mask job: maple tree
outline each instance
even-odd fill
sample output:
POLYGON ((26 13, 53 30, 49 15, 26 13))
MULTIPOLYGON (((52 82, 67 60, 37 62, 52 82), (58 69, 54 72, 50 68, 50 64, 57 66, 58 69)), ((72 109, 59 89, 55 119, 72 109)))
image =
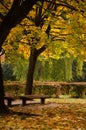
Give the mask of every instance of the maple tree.
MULTIPOLYGON (((32 7, 38 0, 15 0, 10 2, 13 2, 12 6, 10 6, 10 8, 8 12, 4 17, 4 20, 3 17, 2 13, 0 19, 1 17, 0 32, 0 51, 2 47, 2 45, 6 39, 8 34, 9 34, 10 30, 14 27, 19 23, 23 20, 22 19, 26 17, 28 13, 31 9, 32 7)), ((45 2, 48 4, 44 4, 44 8, 45 7, 43 10, 49 13, 51 9, 52 10, 54 15, 56 11, 57 13, 58 11, 58 7, 60 6, 70 8, 72 10, 78 11, 78 10, 84 14, 85 10, 85 5, 84 7, 85 1, 80 0, 79 2, 78 0, 76 1, 70 2, 69 0, 63 1, 58 1, 60 0, 54 1, 55 0, 50 0, 45 2), (48 5, 47 7, 45 6, 48 5)), ((45 51, 46 46, 44 45, 38 50, 35 48, 31 47, 31 56, 30 54, 31 58, 29 59, 33 59, 33 55, 35 60, 35 62, 30 64, 34 65, 33 66, 33 70, 29 69, 32 74, 33 75, 34 70, 34 66, 36 62, 37 57, 44 49, 45 51), (32 70, 33 72, 31 72, 32 70), (34 55, 35 54, 37 55, 34 55)), ((45 17, 49 22, 48 17, 46 18, 47 14, 46 16, 45 14, 43 15, 39 15, 42 14, 38 12, 43 11, 39 7, 37 15, 35 16, 37 16, 35 20, 36 27, 37 26, 41 26, 39 27, 43 26, 43 23, 41 23, 45 20, 42 21, 43 17, 41 16, 45 16, 44 19, 45 17)), ((4 111, 6 109, 2 109, 4 108, 2 102, 3 102, 2 97, 3 97, 5 96, 2 93, 2 96, 0 99, 0 110, 4 111)), ((45 31, 47 34, 49 38, 50 27, 50 24, 47 24, 47 27, 45 31)), ((0 75, 1 77, 0 82, 2 82, 1 84, 1 88, 3 88, 3 84, 2 75, 1 69, 0 70, 0 75)), ((33 80, 33 76, 32 75, 32 80, 30 75, 30 80, 31 80, 30 82, 32 85, 33 80)), ((0 3, 1 5, 5 3, 6 1, 1 2, 0 0, 0 3)), ((64 16, 64 10, 61 14, 64 16)), ((43 4, 44 0, 41 0, 40 0, 41 1, 42 1, 43 4)), ((0 91, 3 93, 3 89, 0 91)), ((0 69, 1 67, 1 66, 0 64, 0 69)), ((32 87, 31 85, 29 86, 32 87)), ((42 6, 38 6, 40 7, 42 6)), ((29 75, 28 76, 29 78, 29 75)), ((27 84, 28 86, 28 83, 27 84)))
MULTIPOLYGON (((77 38, 73 35, 77 33, 76 32, 74 29, 78 30, 77 29, 76 27, 74 28, 73 26, 75 23, 76 25, 78 20, 75 21, 77 22, 72 24, 72 23, 75 18, 78 15, 76 15, 67 8, 65 7, 67 6, 66 4, 64 9, 63 4, 61 6, 58 6, 58 11, 56 11, 56 5, 48 4, 44 3, 38 3, 38 6, 33 8, 33 9, 30 15, 28 16, 30 17, 29 19, 36 22, 35 23, 35 25, 32 21, 31 27, 29 22, 29 28, 28 30, 26 26, 25 32, 26 30, 26 35, 22 41, 23 41, 28 45, 31 46, 28 48, 26 47, 27 48, 25 52, 25 47, 26 45, 20 45, 20 50, 24 51, 24 54, 28 55, 27 52, 30 54, 29 63, 28 74, 27 76, 26 89, 25 93, 28 94, 32 94, 33 76, 36 62, 38 57, 41 53, 45 51, 45 53, 43 53, 43 55, 48 54, 50 57, 59 59, 58 58, 64 55, 65 55, 68 57, 71 55, 77 56, 81 54, 80 53, 76 53, 76 50, 75 45, 79 43, 77 43, 77 38), (73 39, 76 41, 72 43, 74 44, 69 43, 73 40, 72 39, 73 39), (69 38, 71 38, 70 42, 69 42, 69 38), (52 12, 49 11, 50 10, 51 8, 52 12), (48 11, 44 11, 47 10, 49 10, 48 11), (53 39, 54 41, 54 42, 52 41, 53 39), (55 7, 55 11, 54 9, 55 7), (75 16, 74 18, 74 14, 75 16), (72 22, 70 22, 71 20, 72 22), (35 26, 36 25, 36 28, 35 26), (63 52, 63 55, 62 54, 63 52)), ((74 10, 76 10, 73 6, 69 7, 74 10)), ((77 28, 81 29, 81 27, 79 27, 77 28)), ((81 24, 77 25, 79 26, 81 24)), ((80 33, 82 33, 81 30, 80 33)), ((81 19, 83 19, 82 17, 81 19)), ((25 26, 25 23, 24 24, 25 26)))
MULTIPOLYGON (((68 20, 72 20, 70 18, 71 12, 70 15, 66 14, 70 11, 65 8, 61 7, 60 6, 57 13, 53 12, 55 16, 52 15, 52 13, 44 11, 47 10, 49 10, 49 5, 51 9, 51 6, 48 4, 47 6, 45 3, 43 7, 43 3, 38 3, 38 7, 36 8, 35 6, 36 14, 32 9, 32 11, 29 15, 29 19, 36 22, 34 26, 32 21, 32 24, 30 21, 29 24, 27 19, 24 20, 23 25, 24 27, 25 25, 24 32, 25 34, 26 32, 26 36, 24 36, 23 40, 20 41, 26 43, 25 45, 23 44, 18 45, 21 47, 18 49, 24 51, 24 55, 27 56, 27 54, 30 53, 30 56, 32 56, 32 52, 30 52, 29 51, 29 50, 32 51, 33 49, 33 53, 35 53, 33 57, 34 58, 30 60, 29 65, 30 69, 28 71, 27 81, 26 90, 27 95, 29 93, 27 92, 32 93, 33 76, 36 62, 36 60, 38 56, 36 58, 36 52, 37 54, 39 50, 43 51, 47 48, 46 54, 47 52, 51 58, 52 56, 52 52, 54 53, 53 57, 55 57, 59 58, 60 55, 66 50, 67 55, 69 55, 70 50, 72 47, 70 48, 69 42, 66 41, 69 40, 67 36, 68 35, 70 39, 70 35, 69 32, 73 29, 69 27, 71 26, 70 25, 68 21, 68 20), (48 39, 47 38, 45 34, 47 31, 48 30, 48 36, 49 34, 49 30, 50 25, 52 28, 50 34, 50 35, 55 41, 52 45, 48 44, 50 43, 46 44, 45 45, 45 41, 42 41, 45 39, 47 43, 48 39), (57 40, 62 40, 61 41, 57 46, 57 44, 57 40), (43 38, 41 40, 40 38, 42 34, 43 38), (57 17, 56 17, 57 15, 59 20, 57 22, 57 17), (66 44, 64 44, 64 39, 66 42, 66 44), (27 47, 26 44, 30 46, 31 47, 27 47), (32 60, 34 63, 31 63, 32 60), (30 86, 31 88, 27 87, 30 86), (43 31, 43 33, 40 32, 43 31), (33 64, 35 65, 33 66, 32 64, 33 64), (35 14, 35 19, 34 17, 35 14), (41 41, 43 42, 38 42, 41 41), (29 92, 30 91, 31 89, 31 92, 29 92), (36 28, 35 26, 36 24, 36 28), (53 24, 53 28, 52 26, 53 24), (39 25, 39 29, 38 27, 39 25), (31 76, 32 74, 32 78, 31 76), (48 15, 50 16, 47 16, 48 15), (67 15, 69 16, 66 16, 67 15), (69 18, 66 18, 67 17, 69 18), (58 36, 58 39, 57 38, 58 36), (42 49, 44 50, 41 50, 42 49), (46 37, 46 39, 45 38, 46 37)), ((54 8, 56 8, 52 6, 52 10, 54 8)), ((73 55, 74 50, 73 53, 72 51, 71 51, 73 55)), ((74 47, 72 48, 75 50, 74 47)), ((71 32, 72 34, 74 33, 72 32, 71 32)), ((71 7, 73 8, 72 5, 71 7)), ((12 38, 12 35, 11 36, 12 38)))

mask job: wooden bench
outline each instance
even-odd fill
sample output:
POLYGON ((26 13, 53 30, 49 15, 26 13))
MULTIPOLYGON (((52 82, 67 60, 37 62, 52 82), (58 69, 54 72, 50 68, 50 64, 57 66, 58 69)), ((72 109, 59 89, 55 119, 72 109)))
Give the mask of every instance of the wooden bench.
POLYGON ((10 106, 12 105, 12 101, 19 99, 22 100, 22 105, 26 105, 26 101, 34 99, 40 99, 41 100, 41 104, 45 104, 45 100, 46 98, 50 98, 50 96, 46 95, 25 95, 23 96, 5 96, 4 99, 7 100, 7 105, 10 106))
POLYGON ((45 104, 45 99, 50 98, 50 96, 48 95, 26 95, 24 96, 20 96, 20 98, 22 101, 22 105, 26 105, 26 101, 29 100, 36 99, 40 99, 41 100, 41 104, 45 104))

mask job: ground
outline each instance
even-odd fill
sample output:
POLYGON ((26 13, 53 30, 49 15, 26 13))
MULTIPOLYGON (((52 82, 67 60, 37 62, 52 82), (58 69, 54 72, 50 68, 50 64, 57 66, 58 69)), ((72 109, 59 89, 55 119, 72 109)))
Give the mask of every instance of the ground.
POLYGON ((51 99, 47 100, 45 105, 37 104, 38 100, 32 103, 31 101, 28 105, 24 106, 19 105, 11 107, 10 108, 10 113, 6 115, 0 115, 0 130, 86 130, 86 99, 51 99))

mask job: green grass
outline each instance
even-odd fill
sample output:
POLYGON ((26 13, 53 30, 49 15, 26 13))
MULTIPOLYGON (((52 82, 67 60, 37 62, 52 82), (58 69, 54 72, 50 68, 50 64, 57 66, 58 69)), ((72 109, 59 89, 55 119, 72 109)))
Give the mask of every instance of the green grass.
POLYGON ((54 102, 58 103, 56 102, 61 103, 78 103, 82 104, 86 103, 86 97, 84 98, 71 98, 71 96, 69 95, 60 95, 59 98, 56 98, 46 99, 46 101, 50 102, 54 102))

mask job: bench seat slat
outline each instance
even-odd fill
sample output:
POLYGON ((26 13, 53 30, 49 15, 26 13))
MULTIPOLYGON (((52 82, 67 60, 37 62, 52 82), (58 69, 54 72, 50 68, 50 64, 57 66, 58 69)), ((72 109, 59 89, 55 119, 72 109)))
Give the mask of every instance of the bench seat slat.
POLYGON ((24 98, 28 99, 31 98, 29 99, 33 98, 37 99, 42 98, 50 98, 50 96, 48 95, 23 95, 25 96, 20 96, 20 98, 24 98))

